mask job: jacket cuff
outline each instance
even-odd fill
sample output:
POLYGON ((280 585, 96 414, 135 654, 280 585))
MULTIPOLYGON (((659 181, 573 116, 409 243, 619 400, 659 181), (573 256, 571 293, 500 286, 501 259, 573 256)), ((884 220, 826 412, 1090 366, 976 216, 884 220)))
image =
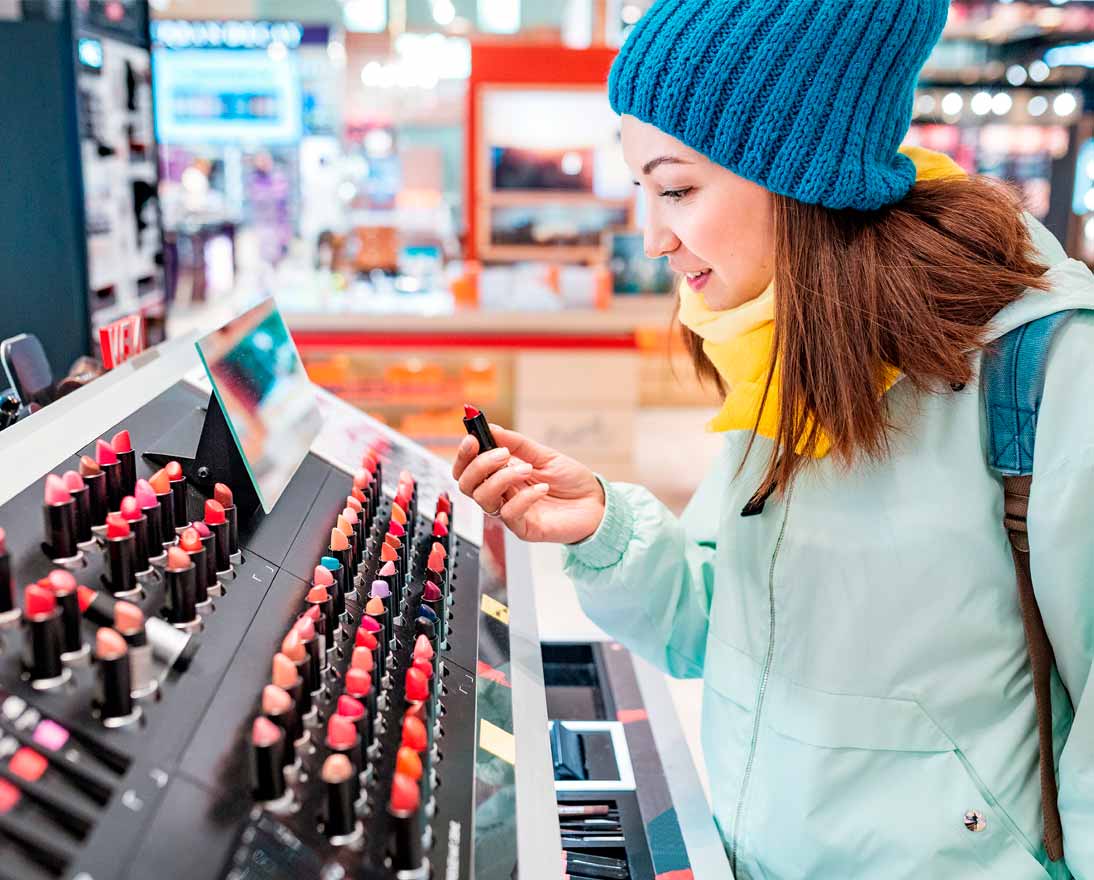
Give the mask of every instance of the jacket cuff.
POLYGON ((600 525, 593 535, 581 542, 566 547, 567 553, 573 559, 589 568, 600 570, 609 568, 620 562, 633 535, 634 523, 633 512, 627 500, 613 485, 597 475, 605 495, 605 513, 600 525))

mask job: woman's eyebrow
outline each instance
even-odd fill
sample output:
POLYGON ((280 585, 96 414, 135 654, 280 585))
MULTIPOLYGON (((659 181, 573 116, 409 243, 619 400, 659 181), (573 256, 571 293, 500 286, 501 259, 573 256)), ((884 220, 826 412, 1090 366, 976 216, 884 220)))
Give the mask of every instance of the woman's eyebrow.
POLYGON ((666 164, 693 164, 690 162, 681 158, 669 155, 665 155, 651 160, 644 165, 642 170, 644 175, 648 175, 659 166, 666 164))

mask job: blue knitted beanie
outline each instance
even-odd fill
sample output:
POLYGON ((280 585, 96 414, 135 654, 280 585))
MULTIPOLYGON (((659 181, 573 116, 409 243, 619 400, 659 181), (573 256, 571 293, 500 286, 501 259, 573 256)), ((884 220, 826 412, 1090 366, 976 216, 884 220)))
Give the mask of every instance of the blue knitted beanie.
POLYGON ((948 0, 657 0, 632 31, 613 66, 608 89, 614 111, 639 118, 765 189, 804 202, 839 209, 873 210, 903 199, 915 181, 915 165, 897 151, 909 127, 917 77, 947 21, 948 0))

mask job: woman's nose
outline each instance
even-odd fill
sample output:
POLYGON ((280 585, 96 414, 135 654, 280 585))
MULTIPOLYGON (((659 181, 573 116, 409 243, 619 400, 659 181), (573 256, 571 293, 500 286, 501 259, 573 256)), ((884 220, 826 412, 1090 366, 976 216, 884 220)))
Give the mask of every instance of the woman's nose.
POLYGON ((680 246, 679 240, 668 228, 647 225, 644 234, 644 248, 646 256, 651 259, 656 259, 672 253, 680 246))

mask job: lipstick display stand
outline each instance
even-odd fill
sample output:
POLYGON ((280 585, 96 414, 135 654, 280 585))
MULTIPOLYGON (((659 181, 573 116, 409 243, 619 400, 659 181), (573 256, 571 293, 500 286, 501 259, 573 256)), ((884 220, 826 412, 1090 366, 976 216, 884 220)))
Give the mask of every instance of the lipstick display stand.
MULTIPOLYGON (((456 493, 447 464, 336 399, 319 391, 326 426, 269 515, 257 510, 238 523, 242 557, 226 595, 213 601, 186 669, 168 669, 157 659, 158 693, 143 703, 141 722, 117 730, 106 727, 94 713, 95 670, 73 669, 70 685, 39 693, 23 675, 20 631, 4 632, 0 652, 0 776, 13 747, 31 746, 45 757, 62 811, 23 835, 24 824, 0 813, 0 851, 21 880, 76 878, 83 880, 233 878, 394 878, 388 812, 377 794, 393 775, 401 715, 402 675, 381 703, 385 731, 369 774, 373 784, 358 843, 336 847, 323 832, 322 732, 313 732, 288 812, 265 809, 253 799, 249 765, 250 731, 278 644, 298 614, 316 562, 325 554, 335 516, 344 504, 365 446, 383 443, 383 489, 369 547, 379 546, 399 472, 409 470, 417 476, 417 534, 410 557, 420 575, 438 493, 456 493)), ((434 784, 422 810, 429 873, 436 878, 513 877, 518 865, 558 864, 558 836, 542 832, 555 807, 542 679, 535 685, 539 645, 528 591, 509 595, 509 584, 530 582, 527 555, 509 556, 503 529, 454 497, 448 573, 451 585, 447 642, 439 645, 440 718, 434 784), (499 622, 498 607, 512 611, 513 625, 499 622), (496 679, 521 680, 519 695, 496 679)), ((228 482, 238 501, 249 484, 240 477, 223 417, 209 402, 210 391, 191 339, 159 347, 4 432, 0 440, 0 527, 5 529, 14 583, 19 589, 47 575, 52 566, 41 550, 41 488, 45 474, 70 469, 98 438, 126 428, 138 453, 138 476, 146 478, 168 457, 183 462, 191 477, 189 509, 195 515, 211 480, 228 482)), ((160 616, 166 601, 162 574, 145 581, 138 603, 148 619, 160 616)), ((105 555, 93 549, 76 579, 104 593, 105 555)), ((336 682, 348 666, 352 642, 330 655, 336 682)), ((354 594, 346 599, 348 619, 359 619, 362 605, 354 594)), ((317 702, 323 722, 333 709, 330 693, 317 702)), ((96 627, 85 616, 83 634, 92 643, 96 627)))

